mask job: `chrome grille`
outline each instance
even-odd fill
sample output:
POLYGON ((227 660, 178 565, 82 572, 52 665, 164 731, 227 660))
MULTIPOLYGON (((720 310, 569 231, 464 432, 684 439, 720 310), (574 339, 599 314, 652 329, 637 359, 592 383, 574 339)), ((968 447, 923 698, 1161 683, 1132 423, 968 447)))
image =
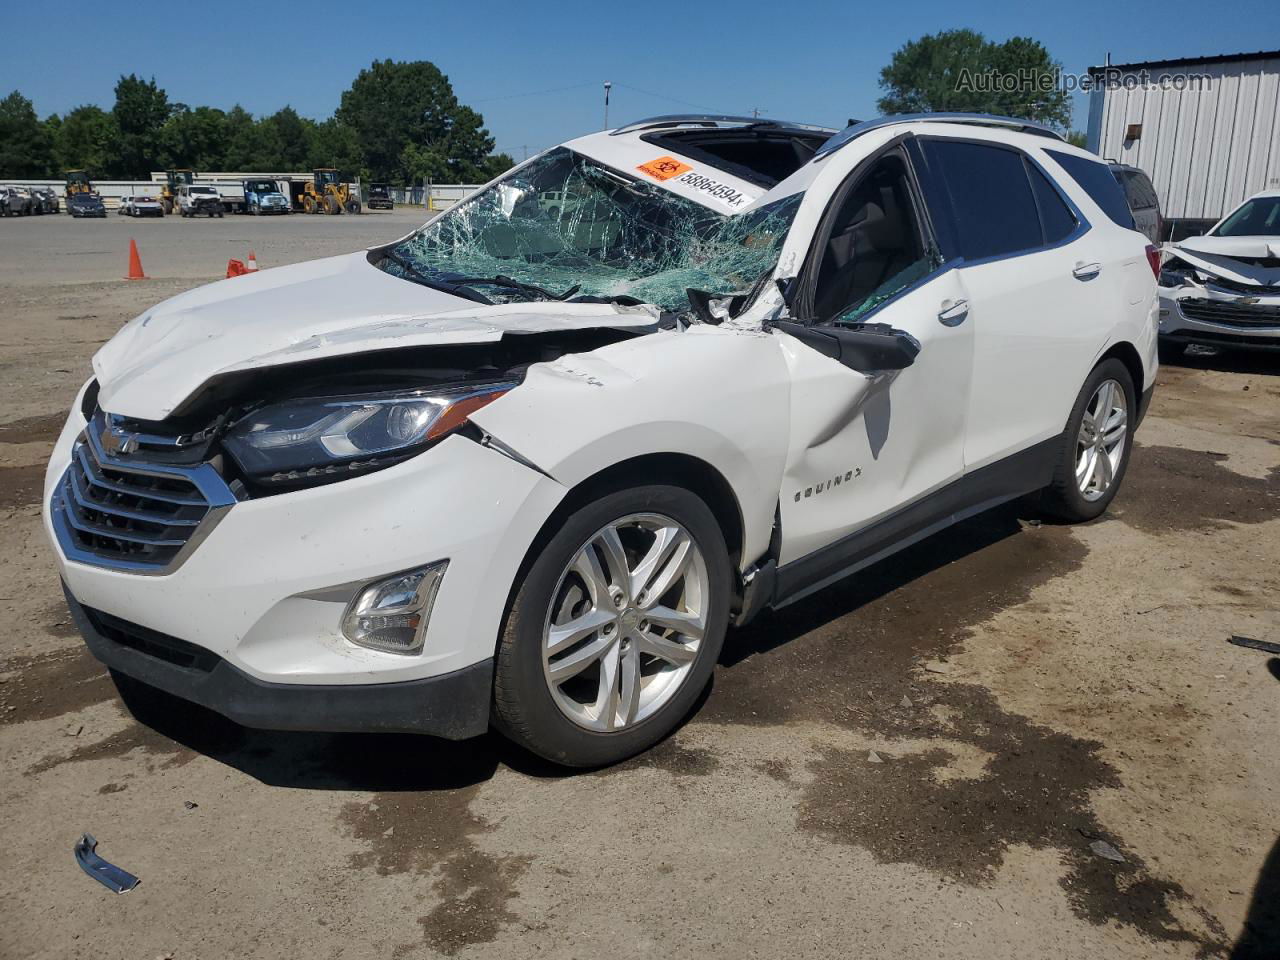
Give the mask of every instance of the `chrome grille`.
POLYGON ((1186 317, 1200 321, 1235 326, 1253 327, 1258 326, 1280 326, 1280 305, 1271 305, 1258 303, 1250 304, 1232 300, 1213 300, 1198 298, 1187 298, 1179 301, 1179 307, 1186 317))
POLYGON ((87 564, 144 573, 166 573, 175 570, 236 500, 231 490, 211 464, 204 463, 191 467, 157 463, 129 456, 112 456, 105 451, 101 438, 106 428, 106 419, 98 413, 74 444, 72 460, 53 495, 50 512, 59 543, 68 559, 87 564))

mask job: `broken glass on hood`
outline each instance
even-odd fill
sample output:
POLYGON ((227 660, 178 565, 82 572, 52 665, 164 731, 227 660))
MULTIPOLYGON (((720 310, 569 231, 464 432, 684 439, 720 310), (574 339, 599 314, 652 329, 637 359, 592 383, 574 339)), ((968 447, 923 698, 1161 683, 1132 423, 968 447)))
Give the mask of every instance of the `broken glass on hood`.
POLYGON ((724 216, 655 185, 635 180, 566 148, 558 148, 517 169, 468 200, 452 208, 409 237, 384 250, 379 267, 398 277, 444 289, 469 299, 495 303, 549 299, 598 298, 631 302, 629 298, 670 310, 685 310, 688 287, 727 293, 747 289, 776 264, 783 240, 800 202, 798 193, 737 216, 724 216))

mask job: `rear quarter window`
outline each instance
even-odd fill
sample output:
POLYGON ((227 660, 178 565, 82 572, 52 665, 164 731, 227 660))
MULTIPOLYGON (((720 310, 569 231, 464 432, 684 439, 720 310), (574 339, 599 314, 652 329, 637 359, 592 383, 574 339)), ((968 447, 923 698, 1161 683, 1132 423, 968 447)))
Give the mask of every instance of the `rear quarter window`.
POLYGON ((1062 198, 1057 189, 1043 173, 1032 164, 1028 164, 1027 169, 1039 209, 1044 231, 1044 243, 1055 244, 1069 236, 1078 226, 1075 215, 1062 198))
POLYGON ((1135 229, 1135 223, 1126 196, 1109 167, 1101 162, 1053 150, 1045 150, 1046 154, 1065 170, 1070 177, 1079 185, 1113 222, 1128 229, 1135 229))

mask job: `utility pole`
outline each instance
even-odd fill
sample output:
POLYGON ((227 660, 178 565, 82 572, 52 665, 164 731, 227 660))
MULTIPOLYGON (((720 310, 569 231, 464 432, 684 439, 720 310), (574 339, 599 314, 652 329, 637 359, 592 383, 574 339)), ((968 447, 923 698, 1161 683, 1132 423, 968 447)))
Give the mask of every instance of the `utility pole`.
POLYGON ((612 85, 610 81, 605 81, 603 85, 604 89, 604 129, 609 129, 609 123, 608 119, 610 92, 612 85))
POLYGON ((753 108, 752 113, 753 119, 758 119, 763 108, 753 108))

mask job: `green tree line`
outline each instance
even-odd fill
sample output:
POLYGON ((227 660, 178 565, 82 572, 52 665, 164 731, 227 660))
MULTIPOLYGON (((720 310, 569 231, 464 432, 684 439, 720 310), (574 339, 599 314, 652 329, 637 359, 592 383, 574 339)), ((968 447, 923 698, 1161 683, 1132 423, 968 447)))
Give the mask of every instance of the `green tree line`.
POLYGON ((88 104, 40 120, 31 101, 16 90, 0 101, 0 178, 61 177, 67 169, 84 169, 92 179, 148 179, 152 171, 184 166, 200 171, 297 171, 329 166, 376 181, 408 185, 430 178, 436 182, 483 182, 514 165, 510 156, 494 153, 494 141, 477 112, 459 102, 447 77, 430 62, 383 60, 361 71, 343 94, 335 114, 321 122, 301 116, 289 105, 270 115, 256 117, 237 104, 231 110, 173 102, 153 78, 146 80, 133 74, 119 78, 111 110, 88 104))

